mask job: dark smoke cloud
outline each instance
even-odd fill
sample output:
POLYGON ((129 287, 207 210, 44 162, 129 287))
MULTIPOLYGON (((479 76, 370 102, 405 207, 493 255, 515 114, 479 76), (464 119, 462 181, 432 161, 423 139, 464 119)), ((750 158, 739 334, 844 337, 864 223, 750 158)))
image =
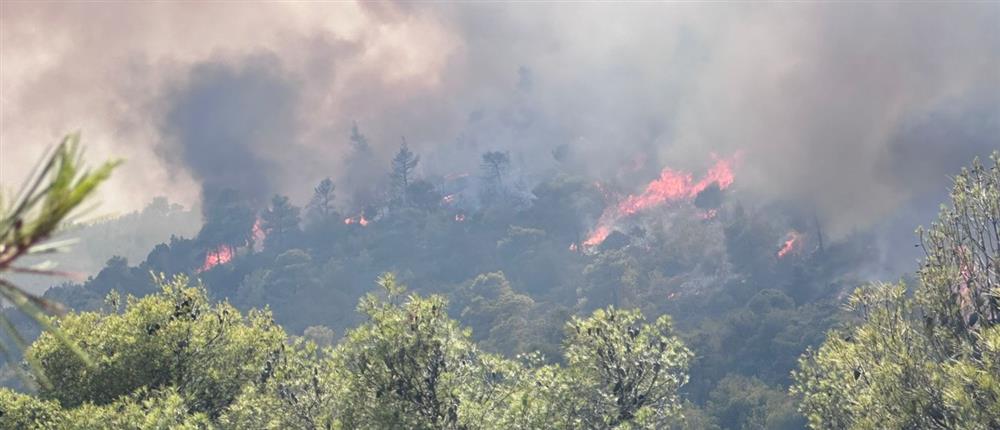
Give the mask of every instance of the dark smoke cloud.
MULTIPOLYGON (((379 160, 386 161, 404 136, 422 157, 422 175, 476 171, 480 153, 489 150, 509 151, 515 168, 532 182, 554 170, 553 149, 567 147, 573 169, 638 187, 665 165, 695 169, 706 167, 711 153, 743 155, 735 186, 766 201, 786 200, 817 211, 829 235, 837 237, 896 218, 899 211, 917 211, 926 220, 924 201, 940 202, 949 176, 976 155, 1000 147, 996 134, 1000 102, 1000 3, 893 3, 868 4, 591 4, 574 6, 534 4, 264 4, 248 9, 216 2, 196 9, 184 4, 129 5, 115 4, 4 6, 3 141, 40 140, 83 118, 85 132, 97 128, 98 153, 126 153, 136 174, 116 183, 120 206, 138 207, 144 200, 142 189, 167 187, 196 200, 198 183, 289 194, 301 203, 317 180, 330 175, 342 185, 351 124, 357 120, 379 160), (55 89, 74 98, 65 104, 53 104, 55 89), (175 148, 166 161, 149 148, 175 148), (221 109, 217 131, 206 121, 221 109), (268 179, 238 175, 244 168, 268 179), (244 135, 246 122, 254 122, 255 132, 244 135), (40 22, 53 31, 39 36, 40 22), (275 97, 261 105, 255 99, 275 97)), ((31 151, 14 148, 14 160, 30 159, 31 151)))
POLYGON ((162 102, 167 106, 163 126, 164 140, 159 152, 170 161, 180 163, 203 186, 203 195, 213 194, 225 189, 234 189, 244 196, 261 202, 279 189, 271 181, 283 176, 282 167, 275 162, 281 149, 294 150, 298 136, 297 115, 299 103, 299 87, 282 74, 276 57, 252 57, 238 64, 214 63, 200 64, 193 67, 188 77, 175 88, 164 93, 162 102))

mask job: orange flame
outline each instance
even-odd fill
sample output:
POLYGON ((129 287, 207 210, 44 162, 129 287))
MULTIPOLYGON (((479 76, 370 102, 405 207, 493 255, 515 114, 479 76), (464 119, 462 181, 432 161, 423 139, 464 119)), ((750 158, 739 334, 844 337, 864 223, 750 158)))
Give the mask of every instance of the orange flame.
POLYGON ((604 241, 610 233, 613 227, 620 219, 654 207, 673 202, 693 200, 698 194, 714 184, 721 189, 725 189, 732 185, 734 178, 733 167, 737 157, 723 158, 713 156, 715 163, 700 180, 695 181, 691 173, 678 171, 668 168, 662 170, 659 178, 649 183, 643 193, 639 195, 630 195, 616 205, 608 207, 600 217, 597 225, 583 245, 589 247, 598 245, 604 241))
POLYGON ((224 244, 218 246, 216 249, 207 251, 205 257, 202 267, 197 270, 196 273, 204 272, 211 269, 216 266, 227 263, 232 260, 234 253, 233 247, 224 244))
POLYGON ((371 222, 365 218, 363 214, 355 218, 349 217, 344 219, 344 224, 349 225, 353 224, 357 224, 363 227, 367 226, 371 222))
MULTIPOLYGON (((229 263, 235 257, 235 249, 232 245, 226 244, 221 244, 214 249, 206 252, 203 264, 200 268, 196 270, 196 273, 202 273, 220 265, 229 263)), ((248 240, 246 246, 254 245, 255 250, 260 250, 266 237, 266 233, 262 225, 262 220, 259 216, 252 227, 251 231, 252 239, 248 240)))
MULTIPOLYGON (((589 237, 583 242, 583 246, 588 247, 592 247, 598 245, 604 241, 611 232, 611 227, 604 225, 598 225, 589 237)), ((606 218, 602 215, 601 220, 606 218)), ((618 219, 616 219, 610 222, 612 223, 618 219)))
POLYGON ((799 246, 802 235, 799 233, 793 230, 786 235, 786 239, 781 249, 778 251, 777 256, 779 258, 783 258, 791 252, 795 251, 799 246))
POLYGON ((252 228, 252 236, 255 247, 262 247, 264 241, 266 237, 266 233, 262 225, 262 220, 258 217, 255 222, 252 228))

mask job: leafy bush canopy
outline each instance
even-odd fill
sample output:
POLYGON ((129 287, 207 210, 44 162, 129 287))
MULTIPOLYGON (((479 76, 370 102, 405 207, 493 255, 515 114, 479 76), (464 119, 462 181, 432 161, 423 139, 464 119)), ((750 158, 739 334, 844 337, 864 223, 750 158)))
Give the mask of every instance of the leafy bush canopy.
POLYGON ((93 359, 90 367, 65 344, 46 332, 26 352, 54 382, 39 392, 37 398, 0 389, 0 428, 417 428, 442 429, 539 428, 657 428, 682 420, 677 390, 687 381, 686 370, 691 356, 663 317, 648 325, 638 311, 598 310, 589 318, 577 318, 567 325, 566 365, 543 365, 534 354, 514 359, 481 351, 471 340, 471 332, 447 316, 447 301, 442 297, 407 294, 391 273, 379 278, 380 290, 363 297, 358 308, 368 318, 335 347, 320 348, 302 337, 291 341, 266 310, 243 314, 227 303, 210 303, 202 286, 190 286, 187 277, 157 278, 161 292, 141 298, 129 297, 123 305, 112 294, 104 311, 70 313, 60 319, 57 326, 93 359))
POLYGON ((803 397, 801 408, 813 428, 942 428, 991 429, 1000 428, 1000 256, 1000 153, 994 153, 987 166, 977 161, 954 179, 950 206, 942 207, 938 220, 926 231, 920 231, 926 257, 918 272, 919 284, 912 295, 904 284, 867 286, 854 291, 847 303, 847 310, 857 313, 858 324, 831 332, 821 347, 802 356, 792 389, 803 397))

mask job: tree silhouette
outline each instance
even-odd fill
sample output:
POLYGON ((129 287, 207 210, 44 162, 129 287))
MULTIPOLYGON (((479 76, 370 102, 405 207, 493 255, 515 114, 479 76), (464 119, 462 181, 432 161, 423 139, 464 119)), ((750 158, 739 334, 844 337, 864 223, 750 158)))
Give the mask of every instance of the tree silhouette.
POLYGON ((391 162, 391 171, 390 176, 396 199, 401 199, 404 205, 408 202, 406 194, 412 180, 414 171, 419 162, 419 156, 410 151, 404 137, 399 150, 391 162))

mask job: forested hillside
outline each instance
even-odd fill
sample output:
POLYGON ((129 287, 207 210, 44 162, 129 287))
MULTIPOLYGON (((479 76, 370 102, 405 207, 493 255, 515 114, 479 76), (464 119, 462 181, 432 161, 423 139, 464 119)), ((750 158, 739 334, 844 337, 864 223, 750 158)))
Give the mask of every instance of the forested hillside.
POLYGON ((99 361, 96 369, 87 368, 49 335, 43 335, 27 352, 56 383, 32 396, 4 393, 5 422, 41 426, 117 426, 140 419, 147 426, 446 428, 716 428, 803 428, 807 422, 819 428, 927 425, 951 428, 960 422, 996 423, 994 384, 975 375, 992 373, 996 296, 997 161, 959 177, 952 197, 955 207, 922 237, 928 256, 912 284, 866 287, 851 295, 878 267, 870 237, 861 234, 830 241, 813 214, 778 205, 757 208, 744 201, 728 164, 720 163, 671 183, 668 169, 641 193, 624 196, 584 176, 560 173, 523 194, 506 179, 506 154, 485 153, 478 177, 426 178, 413 174, 420 158, 403 145, 385 173, 385 188, 361 208, 338 204, 335 183, 324 179, 301 209, 280 194, 262 205, 223 189, 205 202, 203 227, 194 238, 176 237, 155 247, 137 266, 116 258, 86 283, 52 288, 45 295, 77 310, 59 324, 99 361), (914 321, 892 353, 880 342, 918 315, 931 322, 914 321), (946 357, 969 357, 943 370, 957 382, 927 372, 946 357), (919 393, 892 394, 899 383, 938 389, 932 398, 919 393), (893 368, 914 359, 914 374, 866 366, 885 362, 893 368), (928 419, 926 406, 895 406, 931 402, 939 415, 928 419), (926 352, 911 352, 926 329, 926 352), (983 386, 953 386, 965 375, 983 386), (861 380, 877 392, 857 392, 861 380), (916 305, 903 291, 916 288, 916 305), (836 400, 853 396, 886 400, 836 400), (956 279, 970 285, 954 291, 956 279))
POLYGON ((921 2, 425 1, 0 1, 0 429, 387 429, 1000 430, 1000 1, 921 2))

